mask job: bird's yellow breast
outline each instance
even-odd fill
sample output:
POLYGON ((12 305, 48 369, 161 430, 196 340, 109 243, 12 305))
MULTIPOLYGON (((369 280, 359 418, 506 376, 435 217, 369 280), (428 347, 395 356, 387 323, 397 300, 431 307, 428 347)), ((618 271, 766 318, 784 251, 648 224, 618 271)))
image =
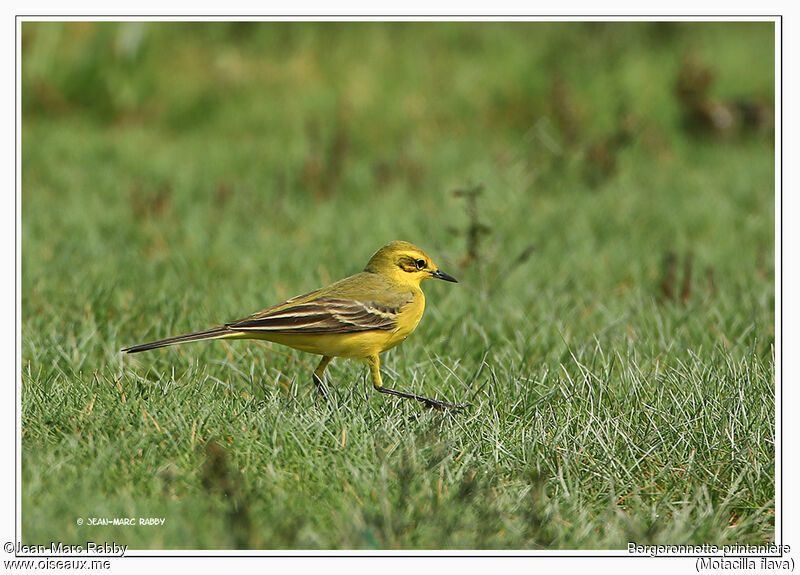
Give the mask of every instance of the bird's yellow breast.
POLYGON ((412 301, 403 308, 398 315, 397 322, 397 327, 391 332, 386 346, 380 351, 384 351, 397 345, 406 339, 414 330, 420 321, 424 312, 425 306, 425 299, 424 294, 418 287, 413 293, 412 301))

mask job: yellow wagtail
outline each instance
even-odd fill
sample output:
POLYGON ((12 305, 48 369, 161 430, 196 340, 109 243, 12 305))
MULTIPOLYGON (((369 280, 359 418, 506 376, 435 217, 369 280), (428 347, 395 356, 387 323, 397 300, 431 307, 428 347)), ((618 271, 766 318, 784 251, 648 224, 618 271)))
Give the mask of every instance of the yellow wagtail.
POLYGON ((312 292, 295 297, 246 317, 209 330, 177 336, 125 348, 123 352, 134 353, 176 344, 209 339, 262 339, 323 356, 311 378, 321 394, 325 395, 322 379, 325 370, 333 357, 367 360, 370 368, 373 385, 379 392, 421 401, 428 407, 458 411, 467 407, 384 387, 381 379, 379 354, 400 344, 414 331, 424 312, 425 300, 420 284, 424 279, 435 278, 457 283, 455 278, 441 271, 421 249, 408 242, 393 241, 380 248, 370 259, 364 271, 312 292))

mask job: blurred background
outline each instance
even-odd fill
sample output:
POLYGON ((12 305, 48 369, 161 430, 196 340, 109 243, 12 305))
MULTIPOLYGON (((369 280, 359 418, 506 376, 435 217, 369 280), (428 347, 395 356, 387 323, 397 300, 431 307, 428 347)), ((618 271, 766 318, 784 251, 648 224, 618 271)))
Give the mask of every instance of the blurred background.
POLYGON ((44 260, 40 242, 57 237, 88 263, 107 254, 124 265, 150 258, 153 268, 203 252, 209 277, 236 269, 274 279, 300 272, 285 266, 306 266, 305 249, 320 276, 358 270, 377 245, 403 237, 456 262, 497 265, 536 244, 541 279, 562 267, 612 267, 596 281, 641 280, 656 273, 666 253, 693 251, 699 265, 738 267, 740 258, 772 260, 774 39, 772 23, 251 23, 25 23, 22 28, 23 210, 27 289, 44 260), (348 270, 330 270, 325 261, 348 260, 348 270), (475 202, 453 191, 482 188, 475 202), (634 262, 627 253, 632 242, 639 247, 634 262))
MULTIPOLYGON (((87 509, 135 507, 145 494, 163 505, 207 501, 199 480, 162 488, 143 479, 167 460, 181 473, 194 474, 203 456, 148 437, 151 419, 183 421, 175 437, 195 439, 191 420, 154 390, 195 381, 220 382, 263 398, 281 387, 296 393, 297 364, 250 346, 204 346, 142 358, 142 367, 124 368, 120 347, 228 321, 361 270, 372 253, 390 239, 413 241, 461 282, 456 286, 426 285, 428 310, 418 333, 384 360, 387 371, 421 392, 415 361, 438 356, 466 381, 477 372, 474 393, 493 370, 488 388, 493 406, 522 406, 499 437, 513 437, 524 421, 539 421, 544 438, 555 426, 540 418, 549 394, 585 374, 585 366, 618 361, 662 390, 675 388, 674 409, 682 409, 681 393, 699 393, 712 370, 750 357, 742 378, 720 376, 738 386, 758 370, 761 384, 770 388, 774 326, 774 24, 770 22, 525 22, 491 23, 23 22, 22 27, 22 205, 23 502, 26 533, 48 540, 87 509), (663 379, 688 372, 704 379, 693 387, 663 379), (104 468, 92 472, 95 445, 106 454, 104 468)), ((771 522, 760 511, 774 493, 771 443, 752 438, 759 465, 729 521, 750 529, 739 541, 771 538, 771 522)), ((696 479, 670 475, 676 453, 659 456, 678 502, 686 485, 737 505, 727 489, 740 472, 738 456, 709 447, 696 479)), ((188 511, 183 525, 174 510, 171 521, 178 531, 123 532, 141 546, 212 546, 188 511)), ((263 501, 260 545, 276 544, 268 529, 290 516, 317 522, 313 508, 263 501)), ((536 465, 543 477, 561 477, 564 464, 549 444, 538 451, 521 441, 505 449, 536 465)), ((572 438, 595 425, 580 418, 593 410, 575 401, 549 407, 572 438)), ((594 475, 576 466, 580 493, 607 494, 605 454, 598 451, 594 475)), ((746 383, 764 418, 746 431, 772 429, 768 393, 746 383)), ((427 385, 458 403, 468 391, 428 371, 427 385)), ((618 476, 621 493, 638 489, 642 462, 636 455, 635 474, 618 476)), ((608 397, 633 397, 625 376, 613 376, 608 397)), ((279 539, 277 545, 336 546, 335 539, 279 539)), ((698 402, 719 399, 719 416, 726 421, 730 395, 713 391, 698 402)), ((358 382, 360 367, 342 363, 335 379, 358 382)), ((400 536, 375 539, 377 546, 408 545, 400 536)), ((686 417, 676 410, 669 426, 682 429, 686 417)), ((682 439, 653 440, 668 451, 682 439)), ((341 546, 372 545, 366 540, 338 541, 341 546)), ((639 408, 609 411, 609 421, 639 408)), ((375 461, 367 456, 355 467, 366 469, 375 461)), ((529 545, 487 541, 466 545, 529 545)), ((730 519, 713 515, 714 529, 730 519)), ((693 444, 680 457, 696 458, 693 444)), ((611 545, 616 534, 591 545, 611 545)), ((587 453, 598 443, 588 436, 587 453)), ((595 397, 584 389, 573 397, 595 397)))

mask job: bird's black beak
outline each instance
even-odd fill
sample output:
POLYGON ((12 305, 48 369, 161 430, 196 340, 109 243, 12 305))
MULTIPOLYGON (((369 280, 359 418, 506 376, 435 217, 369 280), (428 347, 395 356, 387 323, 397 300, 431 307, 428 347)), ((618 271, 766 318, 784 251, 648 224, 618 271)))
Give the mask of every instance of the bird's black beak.
POLYGON ((438 269, 434 272, 432 272, 432 277, 443 280, 455 283, 459 282, 453 277, 446 273, 438 269))

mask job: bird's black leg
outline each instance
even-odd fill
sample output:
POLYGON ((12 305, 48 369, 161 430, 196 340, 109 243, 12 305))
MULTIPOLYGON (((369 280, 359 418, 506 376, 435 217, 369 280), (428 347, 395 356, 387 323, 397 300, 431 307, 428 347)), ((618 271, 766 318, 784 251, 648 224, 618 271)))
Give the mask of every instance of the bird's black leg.
POLYGON ((419 401, 423 403, 429 408, 435 409, 439 411, 448 410, 458 413, 467 408, 471 404, 464 404, 458 405, 443 401, 416 395, 393 389, 380 386, 381 387, 375 386, 375 389, 381 393, 383 393, 400 397, 419 401))
POLYGON ((320 362, 312 375, 313 382, 320 396, 327 401, 327 391, 324 385, 323 380, 324 372, 333 357, 329 356, 323 356, 320 362))
POLYGON ((326 402, 328 398, 326 389, 321 379, 314 373, 312 377, 313 382, 319 394, 326 402))
POLYGON ((389 388, 383 386, 379 367, 380 365, 378 355, 367 357, 367 362, 369 363, 374 387, 378 392, 404 398, 416 400, 424 403, 427 407, 441 411, 445 410, 449 410, 457 413, 467 408, 469 404, 458 405, 405 392, 389 388))

